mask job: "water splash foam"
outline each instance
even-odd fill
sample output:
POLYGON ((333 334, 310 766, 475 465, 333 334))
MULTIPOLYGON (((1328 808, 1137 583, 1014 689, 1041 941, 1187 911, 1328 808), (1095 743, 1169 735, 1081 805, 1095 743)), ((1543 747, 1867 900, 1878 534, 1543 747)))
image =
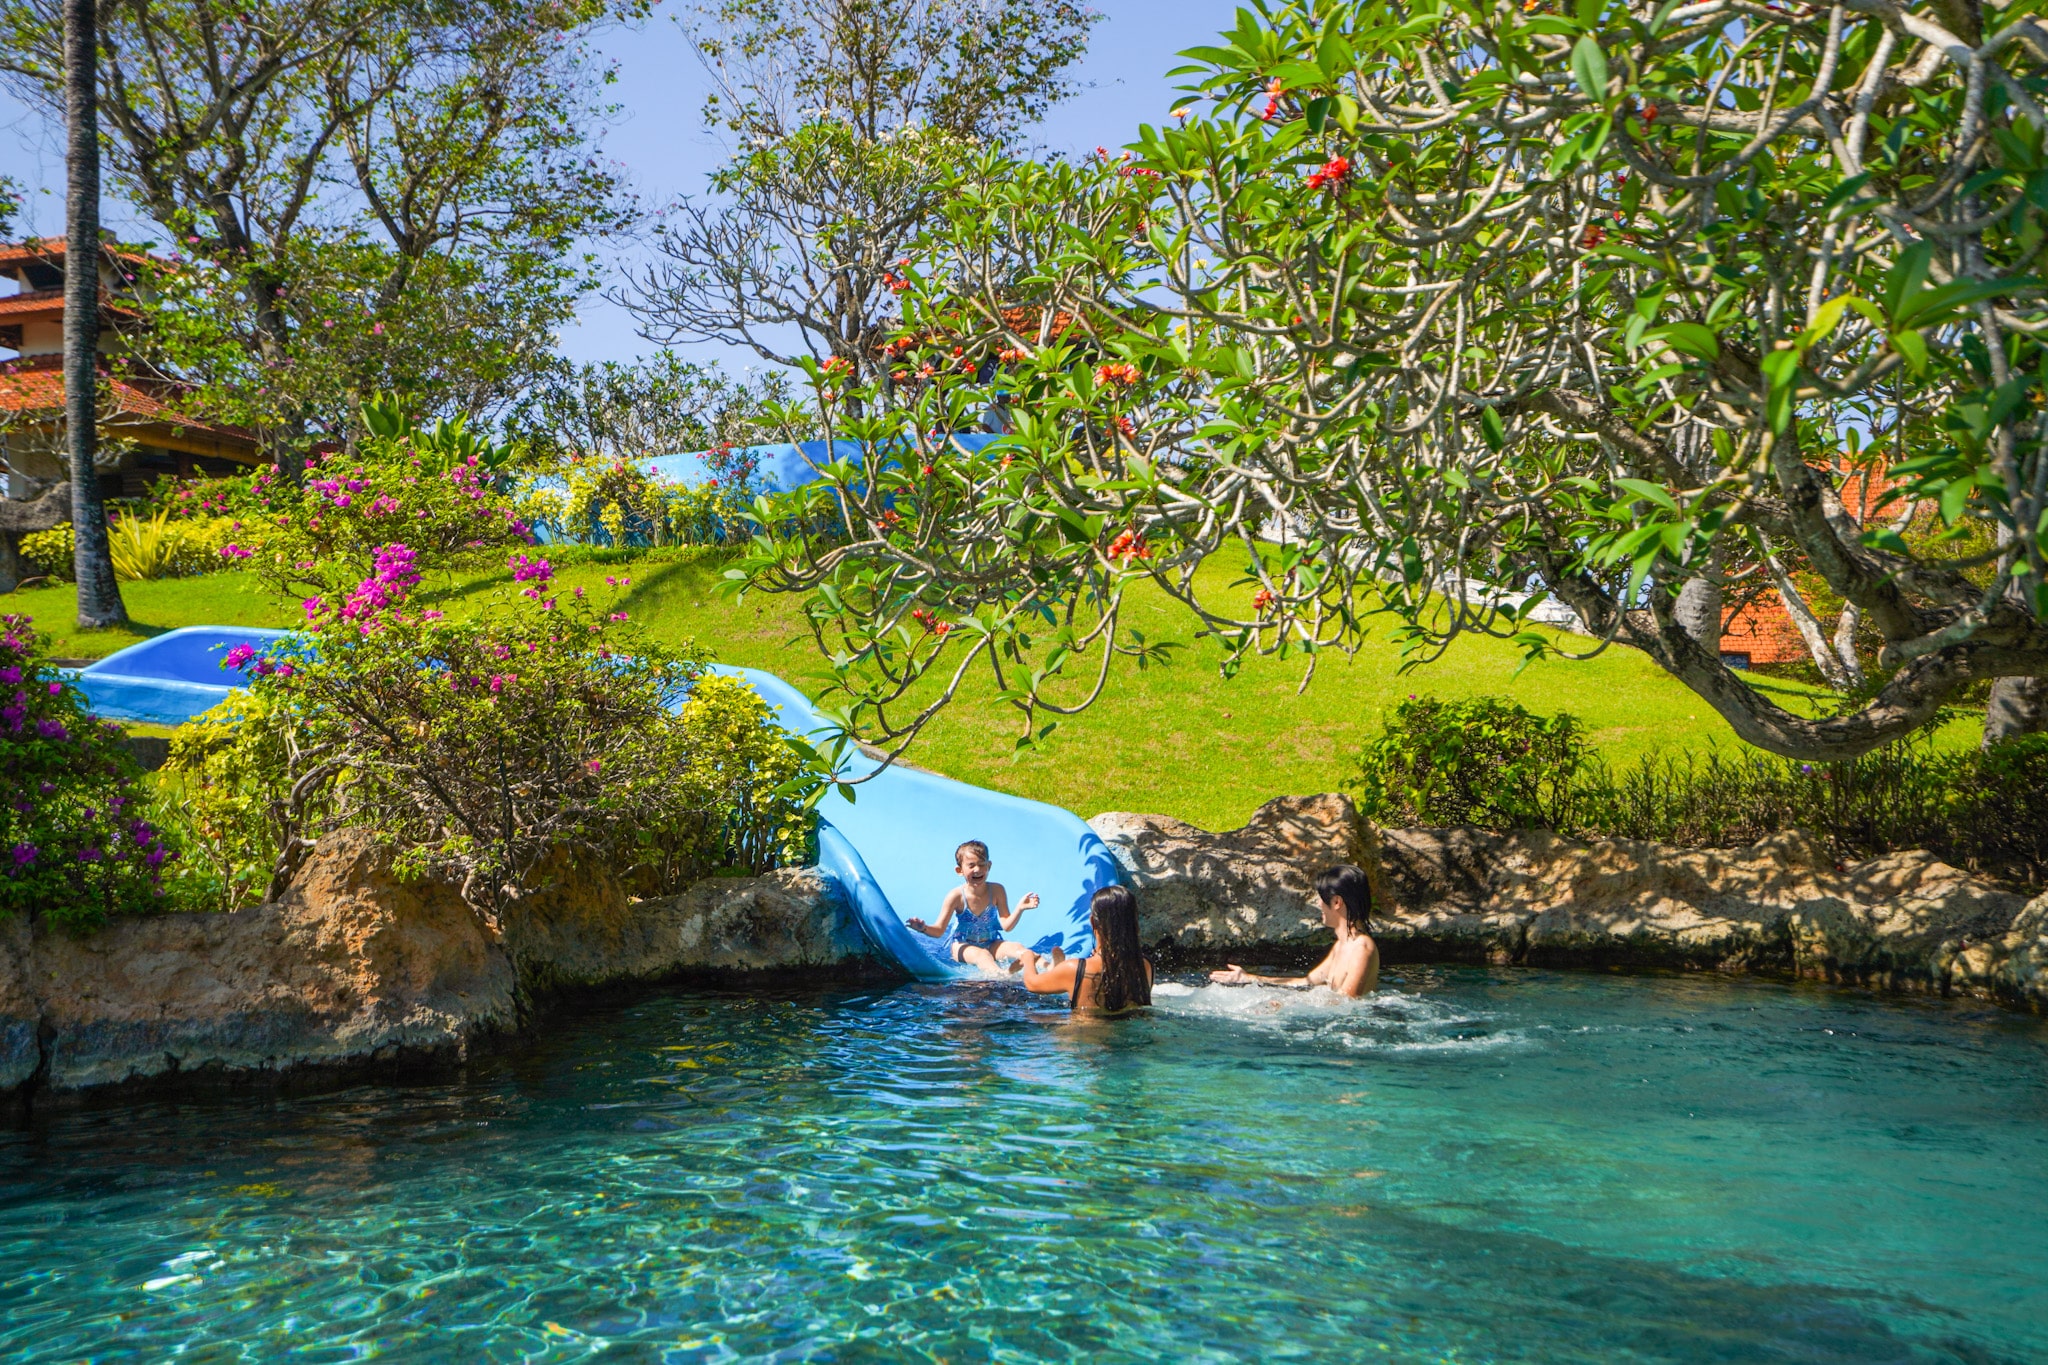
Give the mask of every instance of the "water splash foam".
POLYGON ((1381 1052, 1479 1052, 1519 1046, 1527 1040, 1520 1031, 1501 1027, 1496 1019, 1430 996, 1387 989, 1355 1000, 1324 989, 1302 990, 1161 982, 1154 986, 1154 1008, 1174 1016, 1222 1019, 1293 1042, 1340 1046, 1348 1049, 1381 1052))

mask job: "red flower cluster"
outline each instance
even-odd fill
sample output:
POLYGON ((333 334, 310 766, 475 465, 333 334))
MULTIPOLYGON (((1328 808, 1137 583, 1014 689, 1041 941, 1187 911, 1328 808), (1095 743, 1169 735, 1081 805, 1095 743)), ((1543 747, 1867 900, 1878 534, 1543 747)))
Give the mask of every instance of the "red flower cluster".
POLYGON ((933 613, 922 608, 911 611, 911 618, 925 628, 926 632, 935 634, 943 639, 953 627, 948 623, 939 621, 933 613))
POLYGON ((1122 532, 1113 540, 1108 548, 1109 557, 1122 559, 1127 563, 1132 559, 1151 559, 1152 550, 1147 546, 1142 533, 1127 530, 1122 532))
POLYGON ((833 376, 851 375, 853 368, 851 361, 842 356, 835 355, 828 358, 820 367, 821 374, 833 376))
POLYGON ((1307 182, 1308 189, 1313 190, 1338 187, 1350 176, 1351 164, 1348 158, 1339 156, 1332 159, 1319 170, 1311 174, 1307 182))
POLYGON ((1028 359, 1028 353, 1020 348, 1006 348, 998 352, 998 360, 1004 364, 1021 363, 1028 359))
POLYGON ((1262 614, 1277 601, 1276 595, 1268 589, 1262 588, 1253 595, 1252 602, 1253 609, 1262 614))
POLYGON ((1604 240, 1606 233, 1605 228, 1598 224, 1589 224, 1585 230, 1580 240, 1580 247, 1590 250, 1600 245, 1604 240))
POLYGON ((1135 386, 1139 379, 1139 372, 1135 366, 1128 363, 1116 362, 1102 365, 1096 370, 1096 378, 1099 383, 1116 388, 1129 388, 1135 386))
POLYGON ((1263 121, 1272 121, 1279 111, 1280 96, 1285 92, 1284 82, 1276 76, 1269 84, 1266 92, 1268 97, 1266 106, 1261 117, 1263 121))

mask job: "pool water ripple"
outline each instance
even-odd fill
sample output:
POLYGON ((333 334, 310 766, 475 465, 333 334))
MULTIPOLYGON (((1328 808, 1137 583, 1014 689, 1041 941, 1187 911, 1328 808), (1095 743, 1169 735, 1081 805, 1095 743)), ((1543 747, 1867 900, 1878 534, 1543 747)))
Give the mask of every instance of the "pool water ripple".
POLYGON ((1068 1019, 1001 985, 806 992, 785 1001, 689 990, 587 1012, 455 1079, 291 1097, 109 1103, 48 1113, 0 1140, 0 1354, 15 1360, 816 1360, 2021 1361, 2048 1358, 2048 1226, 2037 1210, 2048 1167, 2048 1026, 1983 1008, 1880 1000, 1769 983, 1409 968, 1378 998, 1354 1003, 1164 981, 1151 1016, 1112 1024, 1068 1019))

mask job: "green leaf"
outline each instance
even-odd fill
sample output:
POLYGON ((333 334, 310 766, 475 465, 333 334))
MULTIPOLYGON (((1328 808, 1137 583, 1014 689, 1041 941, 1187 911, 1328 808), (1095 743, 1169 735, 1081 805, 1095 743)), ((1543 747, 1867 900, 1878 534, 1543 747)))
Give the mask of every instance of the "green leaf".
POLYGON ((1571 53, 1571 67, 1574 79, 1588 97, 1598 103, 1605 104, 1609 78, 1608 67, 1601 47, 1591 35, 1581 36, 1571 53))
POLYGON ((1925 340, 1916 332, 1908 330, 1892 334, 1889 339, 1892 346, 1916 374, 1925 373, 1929 357, 1925 340))
POLYGON ((1480 421, 1482 437, 1490 449, 1497 452, 1503 450, 1507 440, 1504 424, 1496 408, 1489 406, 1482 409, 1480 421))
POLYGON ((1714 332, 1703 324, 1692 322, 1674 322, 1648 332, 1644 336, 1645 344, 1660 340, 1671 349, 1703 359, 1712 360, 1720 356, 1719 340, 1714 332))

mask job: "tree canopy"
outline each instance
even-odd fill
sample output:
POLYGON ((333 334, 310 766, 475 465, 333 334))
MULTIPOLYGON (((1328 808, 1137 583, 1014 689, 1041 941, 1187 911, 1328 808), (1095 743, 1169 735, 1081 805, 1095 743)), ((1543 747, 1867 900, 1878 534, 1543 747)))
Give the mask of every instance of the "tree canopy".
POLYGON ((832 360, 870 377, 880 376, 873 360, 894 321, 905 253, 932 223, 950 181, 980 142, 1008 138, 1073 90, 1067 71, 1081 55, 1096 15, 1071 0, 1002 0, 969 6, 946 0, 792 0, 769 4, 703 0, 686 20, 713 84, 705 121, 732 139, 732 158, 713 176, 710 199, 680 198, 657 222, 652 259, 615 296, 641 318, 643 335, 659 343, 718 341, 745 347, 775 364, 832 360))
POLYGON ((747 573, 758 587, 803 591, 863 726, 907 737, 971 667, 988 665, 1026 717, 1086 702, 1055 680, 1151 650, 1117 625, 1122 591, 1143 579, 1176 596, 1240 658, 1246 653, 1343 650, 1386 621, 1420 662, 1472 631, 1515 638, 1532 654, 1620 645, 1642 650, 1715 707, 1747 741, 1799 758, 1850 757, 1925 723, 1972 682, 2048 677, 2048 434, 2041 257, 2048 226, 2048 41, 2029 2, 1994 9, 1958 4, 1430 0, 1422 6, 1302 0, 1241 16, 1219 43, 1189 52, 1190 104, 1117 157, 1074 168, 985 155, 950 186, 944 221, 912 256, 890 363, 917 397, 901 414, 877 414, 843 374, 816 369, 828 419, 877 453, 821 487, 853 532, 837 542, 768 522, 747 573), (1780 707, 1720 657, 1720 598, 1806 573, 1853 607, 1878 647, 1866 686, 1843 714, 1810 716, 1780 707), (1015 427, 997 448, 969 455, 932 440, 995 402, 1015 427), (1878 467, 1897 483, 1875 515, 1844 502, 1848 477, 1878 467), (1194 571, 1221 552, 1246 568, 1240 592, 1210 601, 1194 571), (1567 604, 1594 644, 1533 628, 1542 601, 1567 604))
MULTIPOLYGON (((590 261, 574 259, 580 240, 620 225, 632 210, 615 167, 597 157, 593 138, 609 111, 597 98, 609 73, 586 42, 602 26, 638 18, 642 0, 493 0, 453 5, 434 0, 288 0, 254 7, 232 0, 157 5, 141 0, 104 0, 98 76, 110 171, 119 190, 166 230, 181 269, 156 282, 155 359, 202 384, 201 398, 213 414, 261 428, 281 451, 321 435, 347 437, 362 401, 384 389, 406 389, 435 410, 471 416, 496 410, 542 365, 577 293, 595 285, 590 261)), ((0 2, 1 70, 29 100, 50 105, 62 91, 56 0, 0 2)))

